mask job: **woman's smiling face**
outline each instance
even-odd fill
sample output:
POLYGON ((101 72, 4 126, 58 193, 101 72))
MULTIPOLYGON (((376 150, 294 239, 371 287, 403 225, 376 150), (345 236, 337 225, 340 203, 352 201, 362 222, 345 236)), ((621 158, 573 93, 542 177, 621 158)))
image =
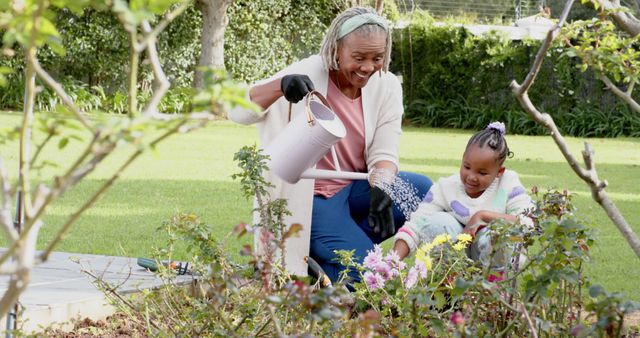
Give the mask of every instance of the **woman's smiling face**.
POLYGON ((386 35, 383 33, 364 34, 356 31, 343 38, 340 42, 337 53, 337 59, 339 63, 339 69, 340 77, 352 86, 356 88, 363 88, 374 73, 382 69, 384 65, 384 61, 386 42, 386 35))

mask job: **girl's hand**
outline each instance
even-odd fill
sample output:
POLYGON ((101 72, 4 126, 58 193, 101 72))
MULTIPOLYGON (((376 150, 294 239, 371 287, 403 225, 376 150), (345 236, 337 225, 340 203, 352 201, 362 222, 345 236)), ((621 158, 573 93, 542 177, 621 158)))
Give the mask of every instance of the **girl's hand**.
POLYGON ((464 233, 471 235, 474 239, 475 237, 477 232, 483 228, 486 227, 486 224, 482 223, 475 223, 477 224, 466 226, 464 227, 463 232, 464 233))

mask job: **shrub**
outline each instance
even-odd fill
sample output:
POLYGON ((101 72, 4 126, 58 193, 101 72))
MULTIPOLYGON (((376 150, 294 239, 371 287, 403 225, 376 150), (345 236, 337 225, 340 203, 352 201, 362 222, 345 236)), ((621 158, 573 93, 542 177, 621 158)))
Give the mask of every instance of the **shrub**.
POLYGON ((255 146, 243 148, 235 157, 243 171, 234 177, 240 180, 244 195, 257 197, 257 211, 266 222, 252 226, 240 224, 235 227, 235 234, 253 233, 258 228, 266 230, 260 238, 267 249, 265 255, 255 255, 249 246, 241 252, 250 258, 249 265, 231 262, 225 252, 223 242, 229 240, 214 233, 194 215, 180 213, 163 226, 171 238, 170 243, 158 251, 157 259, 171 259, 172 245, 179 241, 187 244, 197 281, 194 289, 181 288, 172 283, 175 272, 161 267, 160 274, 168 282, 161 289, 145 292, 137 300, 130 300, 116 294, 113 287, 106 285, 105 289, 141 333, 153 336, 292 336, 518 336, 534 332, 547 336, 622 335, 625 314, 640 308, 639 304, 624 301, 621 295, 608 293, 598 286, 591 286, 583 273, 583 265, 589 258, 589 248, 593 242, 590 231, 577 217, 568 192, 550 191, 537 195, 537 206, 527 213, 530 219, 511 225, 498 221, 489 225, 496 234, 495 249, 515 247, 511 268, 502 272, 492 271, 467 258, 464 250, 470 239, 460 235, 455 242, 447 235, 438 236, 432 243, 423 244, 414 258, 401 262, 394 253, 385 253, 377 246, 361 264, 353 261, 352 252, 340 252, 342 264, 361 273, 362 282, 354 284, 346 279, 347 273, 333 286, 322 288, 314 280, 286 275, 275 251, 296 229, 286 231, 280 217, 286 212, 286 201, 270 201, 267 191, 268 183, 262 179, 265 158, 255 146), (521 253, 526 254, 526 260, 519 259, 521 253), (347 285, 355 291, 347 292, 347 285))
MULTIPOLYGON (((508 121, 510 133, 539 135, 545 131, 530 120, 518 104, 509 89, 510 82, 515 79, 522 79, 528 71, 539 45, 537 40, 512 41, 498 32, 475 37, 463 27, 451 25, 435 26, 433 18, 424 12, 415 12, 410 25, 404 29, 395 31, 392 68, 394 72, 402 74, 407 122, 420 126, 472 129, 481 129, 492 120, 508 121)), ((532 87, 529 94, 532 100, 539 103, 540 109, 553 115, 558 126, 566 135, 608 137, 637 135, 627 125, 638 125, 640 118, 603 87, 592 71, 578 72, 581 61, 566 56, 566 49, 558 45, 547 58, 536 80, 543 85, 532 87)))

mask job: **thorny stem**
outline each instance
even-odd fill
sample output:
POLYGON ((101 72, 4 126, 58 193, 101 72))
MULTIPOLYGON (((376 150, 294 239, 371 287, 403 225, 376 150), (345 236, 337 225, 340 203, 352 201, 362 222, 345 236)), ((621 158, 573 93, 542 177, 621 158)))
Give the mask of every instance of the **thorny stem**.
MULTIPOLYGON (((127 307, 135 312, 138 310, 131 302, 123 297, 113 288, 105 281, 102 279, 97 277, 95 274, 88 270, 84 270, 82 271, 91 277, 106 291, 108 295, 115 297, 118 301, 127 306, 127 307)), ((147 319, 154 328, 160 330, 159 324, 154 323, 156 322, 150 319, 147 319)))

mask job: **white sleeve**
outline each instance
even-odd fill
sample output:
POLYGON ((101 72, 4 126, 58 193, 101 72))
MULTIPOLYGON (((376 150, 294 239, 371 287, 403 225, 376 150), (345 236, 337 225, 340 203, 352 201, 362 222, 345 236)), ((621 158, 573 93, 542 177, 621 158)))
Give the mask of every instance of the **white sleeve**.
POLYGON ((406 242, 410 249, 410 253, 413 253, 419 245, 423 243, 426 239, 424 236, 426 224, 429 217, 436 212, 445 210, 444 206, 445 200, 440 187, 441 180, 432 185, 428 193, 418 207, 416 211, 412 213, 410 217, 398 231, 395 236, 395 240, 401 239, 406 242))
POLYGON ((520 181, 517 173, 510 171, 508 176, 504 178, 506 179, 505 186, 508 192, 506 208, 506 214, 516 215, 520 214, 524 211, 533 207, 534 206, 531 198, 528 194, 526 190, 520 181))

